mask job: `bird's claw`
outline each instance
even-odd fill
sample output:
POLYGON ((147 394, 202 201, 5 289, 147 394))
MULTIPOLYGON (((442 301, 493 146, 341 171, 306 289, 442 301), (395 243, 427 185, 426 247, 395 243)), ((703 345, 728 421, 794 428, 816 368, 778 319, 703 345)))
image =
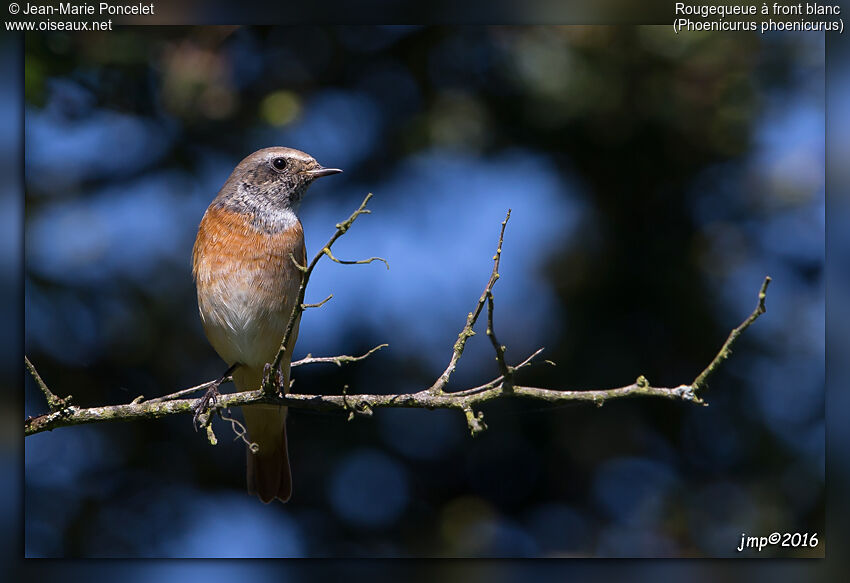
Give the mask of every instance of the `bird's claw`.
POLYGON ((218 388, 218 384, 216 383, 207 390, 194 406, 193 425, 196 431, 198 431, 200 424, 200 417, 205 411, 209 410, 211 406, 215 405, 220 395, 218 388))

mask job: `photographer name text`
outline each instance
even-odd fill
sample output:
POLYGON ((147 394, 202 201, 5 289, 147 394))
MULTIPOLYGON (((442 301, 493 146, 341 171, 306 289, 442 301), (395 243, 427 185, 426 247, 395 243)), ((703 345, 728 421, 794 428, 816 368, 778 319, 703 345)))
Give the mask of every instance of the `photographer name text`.
POLYGON ((102 2, 95 4, 77 4, 69 2, 54 5, 24 4, 19 13, 32 16, 50 15, 81 16, 108 15, 112 16, 123 15, 133 16, 138 15, 155 15, 155 8, 153 3, 143 3, 124 5, 102 2))

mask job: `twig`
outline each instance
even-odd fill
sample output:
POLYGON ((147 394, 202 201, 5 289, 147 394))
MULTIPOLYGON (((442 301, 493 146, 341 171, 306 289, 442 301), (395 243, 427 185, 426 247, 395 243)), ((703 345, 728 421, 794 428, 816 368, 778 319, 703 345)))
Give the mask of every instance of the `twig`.
POLYGON ((339 264, 348 265, 369 264, 375 261, 379 261, 383 262, 389 271, 389 265, 387 261, 383 258, 379 257, 371 257, 367 259, 359 260, 341 260, 335 257, 328 246, 323 251, 325 255, 327 255, 330 260, 339 264))
MULTIPOLYGON (((468 389, 450 392, 451 396, 466 396, 482 392, 497 387, 503 387, 504 376, 500 376, 482 385, 468 389)), ((512 367, 514 371, 519 370, 528 366, 532 363, 533 359, 540 355, 543 352, 544 348, 539 348, 522 362, 512 367)))
MULTIPOLYGON (((487 294, 488 317, 486 334, 489 338, 494 349, 501 374, 504 379, 503 387, 505 391, 511 391, 513 384, 513 368, 506 363, 505 356, 506 347, 498 342, 495 333, 493 321, 494 307, 494 299, 491 285, 491 290, 487 294)), ((502 223, 498 247, 494 257, 493 282, 493 286, 500 275, 498 271, 501 255, 501 249, 505 230, 507 223, 510 218, 511 210, 509 209, 505 219, 502 223)))
POLYGON ((302 304, 302 309, 315 308, 321 307, 331 299, 333 298, 333 294, 329 294, 325 299, 317 303, 307 304, 302 304))
POLYGON ((49 407, 50 411, 59 411, 69 406, 72 401, 72 396, 67 396, 63 398, 58 397, 53 393, 49 389, 27 356, 25 356, 25 364, 27 369, 44 395, 49 407))
POLYGON ((489 280, 476 305, 475 309, 467 315, 466 323, 459 334, 454 346, 450 361, 447 367, 437 380, 428 390, 438 395, 443 392, 463 353, 467 340, 475 334, 473 328, 481 312, 485 302, 489 296, 495 283, 499 277, 498 270, 505 229, 511 212, 509 209, 506 217, 502 224, 497 249, 494 259, 494 266, 489 280))
POLYGON ((747 319, 738 326, 732 330, 720 350, 709 364, 696 378, 691 384, 695 392, 706 384, 706 380, 731 353, 731 347, 743 331, 747 328, 762 314, 766 312, 765 302, 767 289, 772 279, 767 275, 762 284, 758 296, 758 301, 756 307, 747 319))
MULTIPOLYGON (((210 381, 163 396, 150 399, 146 401, 142 401, 140 402, 155 403, 178 399, 207 389, 217 383, 219 381, 210 381)), ((228 375, 222 381, 222 383, 232 381, 232 377, 228 375)))
POLYGON ((242 440, 248 447, 252 453, 257 453, 259 450, 259 445, 255 442, 250 441, 246 427, 240 422, 234 418, 225 415, 219 410, 219 415, 222 420, 230 422, 233 431, 235 435, 234 440, 242 440))
POLYGON ((493 323, 494 302, 492 292, 488 296, 488 321, 486 333, 490 340, 496 354, 496 359, 498 363, 501 374, 507 381, 511 381, 513 374, 513 368, 506 364, 505 353, 506 347, 500 344, 496 338, 493 323))
MULTIPOLYGON (((365 207, 372 197, 372 193, 368 193, 358 208, 344 222, 336 224, 336 231, 327 243, 318 252, 307 266, 299 265, 293 256, 292 260, 301 271, 301 281, 296 302, 294 306, 278 351, 270 370, 275 371, 279 370, 295 325, 304 309, 303 305, 306 289, 311 273, 322 256, 329 254, 332 246, 340 236, 344 235, 358 217, 363 214, 368 214, 372 212, 365 207)), ((277 375, 267 375, 263 383, 263 389, 266 393, 273 394, 277 393, 281 390, 272 381, 277 375)))
POLYGON ((338 366, 342 366, 342 364, 360 361, 368 357, 375 352, 389 345, 385 343, 374 347, 364 354, 356 357, 354 356, 344 355, 328 357, 313 357, 309 354, 304 358, 291 363, 289 367, 295 367, 306 364, 325 363, 333 363, 338 366))

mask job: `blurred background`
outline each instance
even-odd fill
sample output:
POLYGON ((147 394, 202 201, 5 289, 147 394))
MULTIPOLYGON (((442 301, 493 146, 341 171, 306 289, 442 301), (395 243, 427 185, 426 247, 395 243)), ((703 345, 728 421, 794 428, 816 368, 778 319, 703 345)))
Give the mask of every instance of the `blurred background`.
MULTIPOLYGON (((373 210, 334 246, 338 258, 386 257, 392 266, 319 264, 307 293, 308 302, 334 294, 331 302, 304 315, 295 356, 363 353, 379 342, 391 345, 360 364, 300 366, 293 374, 298 392, 407 392, 427 387, 443 371, 463 321, 487 282, 500 222, 511 207, 496 298, 496 331, 514 363, 543 345, 556 366, 532 366, 519 381, 552 388, 605 388, 627 384, 642 374, 661 387, 690 382, 710 360, 730 330, 752 311, 763 276, 772 275, 767 312, 745 335, 703 395, 710 407, 648 399, 559 407, 509 400, 484 407, 488 431, 472 440, 461 415, 446 411, 382 410, 369 420, 291 409, 288 428, 295 490, 291 503, 265 506, 245 494, 244 445, 230 440, 229 424, 217 421, 218 447, 193 430, 188 415, 152 422, 73 427, 28 437, 25 444, 25 553, 29 557, 380 556, 736 556, 741 534, 824 531, 824 44, 823 35, 675 35, 665 27, 428 27, 130 28, 103 34, 27 35, 25 49, 25 298, 26 352, 54 391, 88 407, 158 396, 217 377, 225 369, 201 330, 191 276, 190 251, 202 213, 240 158, 261 147, 286 144, 346 173, 312 185, 300 211, 311 255, 370 191, 373 210)), ((482 324, 471 341, 450 386, 459 389, 486 382, 499 373, 482 324)), ((813 549, 767 548, 750 556, 823 556, 823 545, 813 549)), ((39 389, 27 381, 26 415, 47 411, 39 389)))

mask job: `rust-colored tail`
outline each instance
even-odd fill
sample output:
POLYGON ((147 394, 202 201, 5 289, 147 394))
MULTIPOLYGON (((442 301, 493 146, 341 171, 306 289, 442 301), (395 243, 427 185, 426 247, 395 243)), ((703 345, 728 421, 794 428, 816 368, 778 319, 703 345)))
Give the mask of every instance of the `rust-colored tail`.
MULTIPOLYGON (((248 493, 257 495, 265 504, 277 498, 282 502, 288 501, 292 492, 292 481, 288 457, 286 433, 286 420, 287 408, 273 405, 256 405, 243 408, 249 439, 260 447, 258 453, 247 452, 247 477, 248 493)), ((241 391, 258 389, 263 374, 243 366, 236 369, 233 375, 235 385, 241 391)))

